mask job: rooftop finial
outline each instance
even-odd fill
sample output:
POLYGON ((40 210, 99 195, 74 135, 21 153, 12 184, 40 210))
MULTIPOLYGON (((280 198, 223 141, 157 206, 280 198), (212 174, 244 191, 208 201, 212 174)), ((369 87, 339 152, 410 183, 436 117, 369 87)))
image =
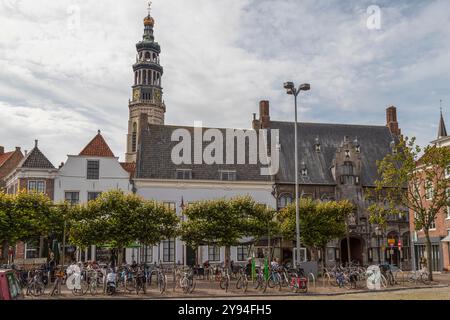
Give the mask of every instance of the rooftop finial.
POLYGON ((38 141, 36 138, 35 143, 35 148, 39 147, 38 146, 38 141))
POLYGON ((150 16, 151 15, 151 11, 152 1, 149 1, 148 4, 148 15, 150 16))
POLYGON ((101 130, 98 130, 98 134, 101 134, 101 130))

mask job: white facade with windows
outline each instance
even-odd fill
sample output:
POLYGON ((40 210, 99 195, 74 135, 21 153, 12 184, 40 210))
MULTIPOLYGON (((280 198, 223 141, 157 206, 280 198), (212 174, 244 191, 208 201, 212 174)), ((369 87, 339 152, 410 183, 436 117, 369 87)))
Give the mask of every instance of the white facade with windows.
MULTIPOLYGON (((182 219, 182 204, 186 206, 190 203, 199 201, 223 198, 231 198, 239 196, 250 196, 258 203, 263 204, 275 209, 277 205, 276 200, 272 194, 273 188, 273 183, 269 182, 214 181, 192 180, 185 180, 180 177, 180 180, 135 179, 135 186, 138 194, 146 199, 159 201, 172 208, 176 211, 178 216, 182 219)), ((208 260, 213 264, 219 264, 225 260, 225 247, 201 246, 198 251, 196 256, 192 258, 192 253, 180 239, 176 239, 176 241, 164 241, 152 248, 147 248, 147 260, 145 260, 145 248, 127 249, 126 255, 126 259, 129 264, 133 261, 141 262, 169 264, 178 263, 185 265, 189 264, 189 260, 194 258, 197 264, 201 264, 208 260)), ((247 246, 231 247, 231 259, 236 263, 242 263, 246 261, 249 254, 247 246)))
POLYGON ((120 165, 118 158, 106 157, 99 157, 77 156, 69 155, 67 161, 62 168, 60 168, 59 173, 55 180, 55 189, 54 196, 56 202, 61 202, 66 200, 74 204, 85 203, 96 198, 102 192, 113 190, 121 190, 125 192, 131 192, 130 174, 120 165))
MULTIPOLYGON (((120 190, 127 193, 132 192, 132 186, 130 180, 130 174, 120 164, 118 158, 112 157, 80 156, 69 155, 66 163, 59 169, 59 173, 55 179, 54 194, 55 203, 66 201, 74 205, 78 204, 82 204, 94 199, 103 192, 114 190, 120 190)), ((91 248, 83 252, 76 251, 76 259, 86 261, 93 260, 97 260, 97 254, 102 255, 95 246, 91 246, 91 248)))

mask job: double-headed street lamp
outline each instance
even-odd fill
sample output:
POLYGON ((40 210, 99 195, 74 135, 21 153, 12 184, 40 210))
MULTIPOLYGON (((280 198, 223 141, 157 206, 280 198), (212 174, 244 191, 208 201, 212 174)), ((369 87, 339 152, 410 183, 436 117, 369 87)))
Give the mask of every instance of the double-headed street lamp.
POLYGON ((299 201, 299 196, 298 173, 298 126, 297 97, 301 91, 310 91, 310 84, 301 84, 297 90, 293 82, 286 82, 284 85, 288 95, 293 95, 295 102, 295 151, 295 196, 296 218, 296 243, 297 251, 294 263, 294 267, 299 267, 300 263, 300 234, 299 201))

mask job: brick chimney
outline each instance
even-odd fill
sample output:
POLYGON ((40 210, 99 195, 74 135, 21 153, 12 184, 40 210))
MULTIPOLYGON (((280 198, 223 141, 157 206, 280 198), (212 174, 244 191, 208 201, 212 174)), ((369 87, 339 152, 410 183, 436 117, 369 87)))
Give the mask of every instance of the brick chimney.
POLYGON ((259 118, 260 128, 263 129, 270 129, 270 108, 269 101, 261 101, 260 104, 260 120, 259 118))
POLYGON ((397 112, 396 107, 392 106, 386 109, 386 124, 390 131, 392 135, 400 137, 401 135, 401 130, 398 123, 397 118, 397 112))
POLYGON ((0 146, 0 155, 3 154, 4 154, 4 147, 2 146, 0 146))

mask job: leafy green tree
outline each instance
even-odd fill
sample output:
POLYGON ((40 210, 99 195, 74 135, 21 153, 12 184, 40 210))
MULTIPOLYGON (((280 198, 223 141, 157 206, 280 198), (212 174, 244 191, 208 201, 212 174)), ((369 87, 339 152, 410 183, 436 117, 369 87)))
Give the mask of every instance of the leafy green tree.
MULTIPOLYGON (((325 252, 326 246, 331 240, 344 236, 346 232, 346 219, 354 210, 354 206, 351 202, 347 200, 336 202, 337 201, 323 202, 316 202, 309 199, 302 199, 299 204, 300 222, 301 230, 300 235, 302 243, 311 249, 322 249, 322 252, 325 252)), ((282 233, 286 238, 295 239, 296 233, 296 217, 295 204, 291 204, 280 212, 279 217, 282 233)), ((326 258, 321 260, 325 262, 326 258)))
POLYGON ((12 209, 13 199, 10 195, 0 192, 0 239, 2 244, 2 248, 3 258, 5 259, 7 258, 8 250, 9 245, 17 240, 17 231, 15 227, 16 221, 15 223, 14 215, 12 215, 12 209))
POLYGON ((239 197, 231 199, 222 199, 203 201, 191 204, 184 210, 187 220, 183 222, 180 231, 182 240, 192 247, 196 248, 201 245, 215 245, 225 247, 225 258, 228 268, 230 265, 230 256, 231 246, 238 245, 240 240, 245 237, 253 237, 258 238, 267 234, 270 229, 275 230, 277 223, 273 220, 274 212, 259 204, 249 197, 239 197))
POLYGON ((176 237, 178 232, 178 227, 180 222, 175 212, 169 209, 162 204, 154 201, 143 201, 139 210, 136 210, 133 220, 136 224, 134 230, 136 236, 136 240, 145 245, 150 246, 158 244, 163 240, 176 237))
POLYGON ((83 248, 93 245, 101 246, 108 245, 118 251, 118 260, 123 262, 123 249, 137 241, 147 245, 154 245, 162 240, 175 236, 179 221, 175 213, 162 205, 153 201, 147 201, 136 195, 132 194, 126 194, 121 191, 109 191, 101 194, 97 199, 86 204, 75 207, 71 216, 70 239, 71 243, 83 248))
MULTIPOLYGON (((447 171, 450 166, 450 149, 433 145, 427 147, 422 150, 415 142, 415 138, 405 138, 400 140, 393 153, 388 155, 382 160, 377 163, 380 178, 376 182, 376 187, 374 191, 374 197, 378 201, 368 209, 371 213, 370 221, 382 225, 386 225, 386 220, 389 215, 405 215, 410 213, 404 210, 404 207, 414 213, 414 221, 416 230, 423 230, 426 240, 426 245, 428 269, 432 271, 432 263, 430 230, 438 214, 449 205, 449 195, 447 191, 450 185, 450 181, 447 177, 447 171)), ((429 272, 429 280, 432 281, 432 272, 429 272)))

